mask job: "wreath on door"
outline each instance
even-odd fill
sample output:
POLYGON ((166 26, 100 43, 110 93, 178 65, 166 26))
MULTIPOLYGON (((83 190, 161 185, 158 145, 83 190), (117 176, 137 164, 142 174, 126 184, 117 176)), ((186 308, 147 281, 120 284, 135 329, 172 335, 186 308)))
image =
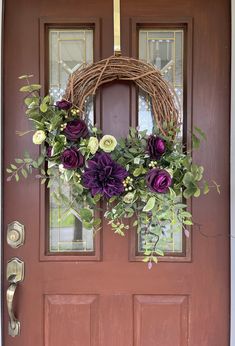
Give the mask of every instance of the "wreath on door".
MULTIPOLYGON (((41 85, 30 83, 31 75, 25 75, 18 78, 27 82, 19 91, 27 94, 24 100, 27 109, 25 114, 35 127, 32 139, 34 144, 41 146, 40 154, 35 159, 26 153, 23 158, 18 158, 7 168, 8 182, 14 178, 18 183, 21 176, 25 178, 35 170, 38 178, 49 187, 58 185, 58 189, 53 192, 53 198, 62 206, 66 216, 71 213, 81 220, 85 229, 99 230, 102 226, 100 211, 104 210, 103 215, 115 233, 124 236, 127 231, 136 231, 142 234, 144 247, 144 262, 148 262, 149 269, 163 254, 164 245, 172 234, 183 230, 186 237, 190 236, 190 228, 192 224, 192 215, 187 209, 186 200, 209 192, 209 183, 203 179, 203 167, 193 162, 191 153, 182 142, 178 100, 170 85, 163 79, 161 72, 152 65, 136 59, 120 56, 113 56, 92 64, 83 66, 73 73, 69 80, 64 98, 56 103, 50 95, 44 97, 40 96, 41 85), (103 134, 101 130, 87 119, 85 111, 86 100, 89 96, 95 95, 100 86, 116 80, 133 82, 150 97, 152 111, 155 121, 153 133, 149 134, 136 128, 130 128, 127 137, 118 139, 109 134, 103 134)), ((201 139, 205 139, 205 134, 196 127, 192 136, 194 148, 198 148, 201 139)), ((32 131, 18 133, 24 136, 32 131)), ((214 182, 212 183, 218 190, 218 185, 214 182)))

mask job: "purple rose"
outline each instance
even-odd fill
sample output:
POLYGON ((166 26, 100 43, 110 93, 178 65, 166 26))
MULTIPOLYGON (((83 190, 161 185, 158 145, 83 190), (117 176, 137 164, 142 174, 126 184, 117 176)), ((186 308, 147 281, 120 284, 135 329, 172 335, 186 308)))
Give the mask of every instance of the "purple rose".
POLYGON ((72 107, 72 103, 64 99, 61 100, 56 102, 56 105, 58 109, 67 111, 68 110, 72 107))
POLYGON ((154 168, 149 171, 146 177, 146 179, 147 185, 152 192, 162 193, 166 193, 171 185, 172 183, 172 179, 170 175, 166 170, 162 169, 154 168))
POLYGON ((46 154, 48 158, 49 156, 49 159, 52 155, 52 147, 50 146, 48 146, 46 150, 46 154))
POLYGON ((62 163, 64 168, 67 169, 75 169, 83 166, 84 164, 84 158, 82 154, 76 148, 70 147, 72 148, 65 149, 63 153, 62 152, 61 161, 62 163))
POLYGON ((116 162, 112 160, 111 155, 104 153, 96 153, 94 157, 90 160, 88 160, 88 166, 85 170, 83 177, 83 182, 84 186, 90 190, 92 195, 100 194, 108 198, 119 195, 124 191, 123 181, 128 175, 126 169, 116 162))
POLYGON ((84 120, 80 119, 75 119, 70 122, 68 122, 66 127, 64 131, 64 133, 68 140, 75 141, 81 138, 85 138, 88 136, 89 132, 86 124, 84 120))
POLYGON ((160 137, 152 135, 150 135, 147 141, 147 148, 151 159, 153 160, 157 160, 165 153, 166 149, 166 145, 164 140, 160 137))

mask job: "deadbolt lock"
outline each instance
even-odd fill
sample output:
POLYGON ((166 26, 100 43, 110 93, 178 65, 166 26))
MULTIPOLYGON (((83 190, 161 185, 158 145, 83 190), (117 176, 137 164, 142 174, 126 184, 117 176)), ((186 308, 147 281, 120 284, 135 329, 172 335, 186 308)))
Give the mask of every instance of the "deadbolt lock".
POLYGON ((13 248, 17 248, 23 245, 24 244, 25 236, 24 225, 20 224, 18 221, 14 221, 8 225, 7 232, 7 244, 13 248))

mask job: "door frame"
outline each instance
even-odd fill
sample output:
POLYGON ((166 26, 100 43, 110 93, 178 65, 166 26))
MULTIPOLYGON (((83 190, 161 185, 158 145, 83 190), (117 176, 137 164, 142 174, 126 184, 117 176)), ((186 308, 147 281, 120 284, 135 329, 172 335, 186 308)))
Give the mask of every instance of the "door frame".
MULTIPOLYGON (((230 257, 230 280, 231 284, 230 291, 231 289, 230 302, 230 312, 231 316, 230 323, 230 346, 235 345, 235 0, 231 0, 231 98, 231 118, 230 125, 231 123, 230 140, 230 205, 230 231, 231 237, 230 248, 231 252, 230 257)), ((2 99, 3 93, 2 89, 3 71, 2 57, 3 43, 4 4, 4 0, 0 0, 0 67, 1 65, 0 74, 0 115, 1 119, 0 126, 0 148, 2 149, 3 145, 2 136, 3 127, 2 124, 3 114, 2 110, 3 106, 2 99)), ((0 203, 1 207, 0 216, 0 223, 2 226, 2 204, 3 200, 2 183, 3 169, 2 154, 2 150, 0 150, 0 203)), ((0 238, 0 255, 1 259, 0 270, 0 283, 2 288, 3 276, 3 271, 2 262, 3 256, 2 245, 4 240, 3 237, 4 232, 2 227, 2 235, 0 238)), ((0 313, 0 346, 3 346, 2 335, 2 313, 0 313)), ((1 288, 0 293, 0 309, 2 312, 4 294, 1 288)))
POLYGON ((230 246, 230 271, 231 275, 230 280, 231 284, 230 291, 231 289, 230 300, 230 318, 231 316, 230 325, 230 346, 235 345, 235 0, 231 0, 231 95, 231 101, 230 128, 231 126, 230 135, 230 233, 231 237, 230 246))

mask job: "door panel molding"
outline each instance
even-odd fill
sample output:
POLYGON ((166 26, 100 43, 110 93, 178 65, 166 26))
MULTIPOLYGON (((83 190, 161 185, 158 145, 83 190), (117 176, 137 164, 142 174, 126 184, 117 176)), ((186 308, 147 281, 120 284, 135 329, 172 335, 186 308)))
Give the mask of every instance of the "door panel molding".
POLYGON ((189 298, 188 296, 180 295, 136 295, 134 298, 134 335, 135 345, 138 346, 151 343, 151 340, 158 340, 159 345, 170 344, 177 346, 189 346, 189 340, 189 298), (171 333, 167 333, 165 321, 171 324, 171 328, 168 323, 168 330, 171 330, 171 333), (156 318, 157 315, 161 318, 156 318))
POLYGON ((44 311, 45 317, 44 330, 45 346, 57 345, 58 346, 81 344, 85 346, 96 346, 99 338, 99 330, 98 307, 99 301, 97 295, 44 295, 44 311), (69 329, 64 327, 69 325, 69 329))

